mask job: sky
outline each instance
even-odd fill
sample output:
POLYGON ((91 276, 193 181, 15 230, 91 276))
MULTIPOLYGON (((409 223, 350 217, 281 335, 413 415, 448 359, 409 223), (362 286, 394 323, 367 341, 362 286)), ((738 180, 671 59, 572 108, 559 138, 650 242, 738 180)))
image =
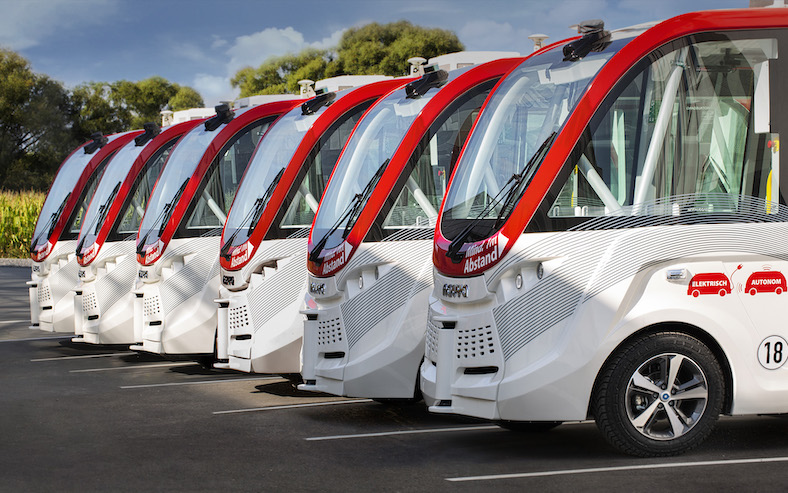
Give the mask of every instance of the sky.
POLYGON ((694 10, 747 7, 749 0, 476 0, 330 0, 244 0, 0 0, 0 46, 14 50, 29 60, 35 72, 46 74, 70 87, 88 81, 139 80, 156 75, 201 92, 207 107, 237 97, 238 90, 231 87, 230 78, 242 67, 259 65, 268 57, 297 52, 307 47, 328 48, 336 46, 343 32, 349 28, 372 22, 386 23, 405 19, 423 27, 436 27, 453 31, 469 50, 515 51, 527 55, 534 47, 529 35, 539 33, 549 35, 548 43, 574 35, 569 26, 588 19, 603 19, 608 30, 668 18, 694 10))

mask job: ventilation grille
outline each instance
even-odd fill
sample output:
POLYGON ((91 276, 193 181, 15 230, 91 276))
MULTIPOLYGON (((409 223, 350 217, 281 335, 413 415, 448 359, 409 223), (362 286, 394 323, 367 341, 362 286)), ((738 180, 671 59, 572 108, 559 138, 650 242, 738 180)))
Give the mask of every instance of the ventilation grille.
POLYGON ((92 291, 88 293, 83 293, 82 298, 82 306, 83 312, 89 312, 97 310, 96 294, 92 291))
POLYGON ((318 346, 325 346, 343 342, 344 338, 340 318, 336 318, 329 320, 322 320, 318 321, 318 327, 317 338, 318 346))
POLYGON ((158 295, 153 296, 144 298, 143 303, 143 308, 144 316, 148 317, 152 317, 157 315, 161 313, 161 306, 160 299, 158 295))
POLYGON ((457 329, 457 358, 465 359, 481 357, 495 353, 495 345, 491 325, 486 325, 488 326, 469 329, 457 329))
POLYGON ((425 356, 431 361, 437 361, 438 341, 438 328, 432 321, 428 319, 427 324, 426 338, 425 349, 425 356))
POLYGON ((51 305, 51 292, 49 286, 45 284, 39 284, 37 291, 38 301, 40 306, 47 306, 51 305))
POLYGON ((229 308, 229 328, 231 333, 248 332, 249 326, 249 314, 247 305, 229 308))

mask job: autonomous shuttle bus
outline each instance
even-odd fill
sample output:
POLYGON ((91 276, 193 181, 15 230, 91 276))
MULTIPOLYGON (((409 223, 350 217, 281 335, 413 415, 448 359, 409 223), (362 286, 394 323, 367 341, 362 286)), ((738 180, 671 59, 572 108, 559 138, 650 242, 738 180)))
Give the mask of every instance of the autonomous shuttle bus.
POLYGON ((133 314, 135 340, 140 343, 131 349, 166 354, 214 354, 217 317, 214 301, 219 289, 219 239, 231 203, 254 149, 271 124, 301 101, 288 100, 264 104, 232 112, 226 105, 217 105, 217 114, 183 136, 171 153, 151 195, 137 235, 136 252, 138 267, 133 314))
POLYGON ((77 287, 75 298, 75 333, 80 336, 74 341, 98 344, 131 344, 136 342, 133 335, 133 293, 137 272, 135 240, 141 219, 157 178, 170 152, 180 137, 203 120, 191 120, 161 130, 155 123, 145 123, 145 132, 124 146, 107 166, 85 215, 76 250, 80 283, 77 287))
POLYGON ((32 327, 51 332, 74 332, 74 289, 78 282, 78 266, 76 261, 75 250, 84 215, 105 167, 117 151, 141 132, 135 131, 106 137, 97 132, 92 137, 92 141, 78 148, 61 164, 39 215, 31 241, 30 253, 33 261, 32 278, 28 283, 29 289, 32 327))
POLYGON ((607 32, 600 20, 580 24, 580 38, 542 49, 502 80, 487 102, 454 173, 437 224, 433 253, 435 284, 430 304, 424 360, 420 370, 422 390, 432 412, 462 414, 500 421, 505 427, 543 429, 564 421, 594 418, 607 440, 624 452, 646 456, 677 454, 698 444, 709 434, 719 414, 788 413, 788 380, 785 375, 788 304, 783 298, 784 274, 788 269, 788 212, 785 199, 787 173, 780 170, 780 134, 788 131, 788 101, 783 92, 788 75, 788 8, 770 8, 691 13, 658 23, 607 32))
POLYGON ((309 282, 303 345, 303 389, 348 396, 362 396, 380 399, 415 398, 418 370, 423 353, 427 299, 431 284, 431 250, 436 214, 455 161, 481 105, 497 81, 522 60, 509 58, 448 72, 430 66, 421 77, 392 92, 371 107, 357 125, 343 151, 324 193, 311 229, 308 255, 309 282))
POLYGON ((353 128, 363 113, 374 101, 394 88, 406 84, 410 79, 381 81, 338 92, 324 92, 296 107, 278 120, 258 146, 229 213, 221 242, 221 280, 217 347, 218 367, 251 372, 298 374, 301 369, 300 357, 304 318, 299 312, 303 307, 306 290, 306 238, 326 182, 353 128))

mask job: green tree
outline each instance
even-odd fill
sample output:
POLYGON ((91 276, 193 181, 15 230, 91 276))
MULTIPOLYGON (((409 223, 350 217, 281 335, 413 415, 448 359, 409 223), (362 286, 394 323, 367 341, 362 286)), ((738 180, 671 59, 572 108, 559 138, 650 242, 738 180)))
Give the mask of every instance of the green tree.
POLYGON ((408 73, 407 59, 417 55, 426 58, 463 50, 464 46, 453 32, 441 29, 415 26, 406 20, 383 25, 374 23, 345 31, 336 49, 326 50, 307 49, 299 53, 270 58, 257 68, 247 67, 240 69, 231 80, 232 86, 240 88, 242 97, 264 94, 298 93, 298 80, 305 79, 317 80, 338 75, 404 75, 408 73))
POLYGON ((44 75, 34 73, 28 61, 13 51, 0 48, 0 188, 29 188, 48 183, 48 178, 40 179, 45 175, 50 176, 72 143, 69 132, 69 101, 67 93, 61 84, 44 75))
POLYGON ((130 109, 115 96, 112 84, 104 82, 85 82, 75 87, 71 92, 71 100, 74 138, 79 142, 87 140, 92 133, 99 132, 106 134, 121 132, 131 128, 133 116, 130 109))
POLYGON ((415 26, 406 20, 382 25, 375 23, 350 29, 343 34, 337 49, 338 56, 336 65, 332 68, 331 75, 348 74, 379 74, 396 76, 408 74, 407 59, 418 55, 427 59, 443 54, 464 50, 464 46, 453 32, 441 29, 415 26))
POLYGON ((263 94, 299 93, 298 81, 304 79, 318 80, 326 77, 326 70, 335 59, 330 51, 308 48, 299 53, 270 58, 257 68, 247 67, 240 69, 231 80, 232 85, 241 89, 241 97, 263 94))
POLYGON ((168 108, 174 111, 187 109, 204 107, 204 102, 202 96, 197 91, 190 87, 186 86, 177 86, 176 83, 177 90, 174 96, 172 96, 168 102, 168 108))

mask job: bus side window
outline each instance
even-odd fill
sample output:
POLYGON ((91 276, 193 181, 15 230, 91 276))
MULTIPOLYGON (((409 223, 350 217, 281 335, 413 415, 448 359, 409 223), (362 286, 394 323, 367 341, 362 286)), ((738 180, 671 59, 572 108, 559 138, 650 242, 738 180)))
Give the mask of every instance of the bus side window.
POLYGON ((550 217, 590 217, 627 214, 681 214, 683 210, 698 213, 739 213, 740 198, 753 197, 763 202, 764 212, 769 212, 766 202, 777 201, 771 183, 777 191, 778 154, 768 151, 779 141, 777 134, 768 134, 768 86, 768 60, 777 57, 776 39, 718 40, 713 41, 693 41, 640 63, 594 117, 584 140, 580 142, 582 152, 573 153, 572 171, 549 212, 550 217))

